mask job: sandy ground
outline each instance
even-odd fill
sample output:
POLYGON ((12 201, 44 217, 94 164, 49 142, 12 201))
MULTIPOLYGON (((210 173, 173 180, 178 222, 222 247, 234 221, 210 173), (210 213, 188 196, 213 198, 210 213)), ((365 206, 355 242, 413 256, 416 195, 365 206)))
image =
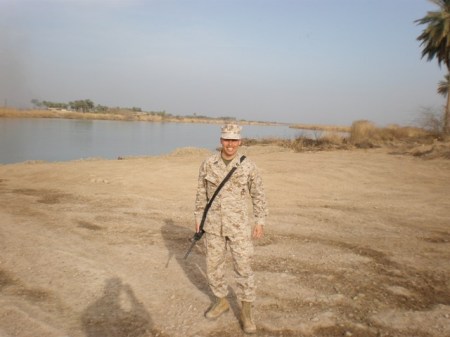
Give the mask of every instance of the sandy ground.
MULTIPOLYGON (((119 160, 89 160, 60 163, 25 163, 0 166, 0 336, 60 337, 227 336, 243 336, 238 322, 239 306, 233 295, 231 264, 229 268, 231 311, 211 323, 202 316, 212 301, 205 276, 203 244, 196 247, 187 261, 183 259, 193 232, 193 208, 198 168, 208 151, 186 148, 165 156, 119 160)), ((450 159, 425 160, 411 156, 391 154, 385 149, 298 153, 271 147, 252 147, 245 150, 260 168, 266 189, 270 210, 265 238, 256 243, 255 269, 258 287, 258 298, 254 306, 259 336, 371 336, 437 337, 450 336, 450 159)))

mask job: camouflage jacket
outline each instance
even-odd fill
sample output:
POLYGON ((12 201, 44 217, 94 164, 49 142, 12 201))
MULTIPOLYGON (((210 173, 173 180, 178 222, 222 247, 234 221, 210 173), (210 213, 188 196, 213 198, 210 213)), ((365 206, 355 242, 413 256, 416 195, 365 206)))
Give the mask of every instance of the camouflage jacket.
POLYGON ((247 158, 240 164, 240 159, 243 154, 237 153, 234 159, 226 166, 221 157, 220 152, 211 156, 204 161, 200 167, 198 181, 198 185, 194 212, 196 223, 200 224, 205 206, 214 193, 216 189, 228 173, 234 166, 239 166, 230 179, 223 187, 214 200, 208 212, 204 226, 204 230, 208 233, 225 236, 249 236, 251 232, 251 226, 249 226, 248 201, 250 196, 253 207, 253 214, 256 224, 265 225, 265 218, 267 214, 266 200, 261 177, 256 166, 251 160, 247 158))

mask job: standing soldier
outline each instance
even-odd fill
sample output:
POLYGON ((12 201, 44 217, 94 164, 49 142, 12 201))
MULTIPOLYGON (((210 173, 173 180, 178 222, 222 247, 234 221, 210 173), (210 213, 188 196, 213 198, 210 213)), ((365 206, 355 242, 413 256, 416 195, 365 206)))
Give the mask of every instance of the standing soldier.
POLYGON ((213 320, 229 310, 230 306, 227 299, 228 291, 228 286, 225 280, 224 269, 227 246, 230 250, 233 261, 237 288, 235 292, 242 305, 241 316, 241 324, 245 333, 256 333, 256 328, 252 315, 252 303, 256 299, 254 274, 251 267, 251 260, 253 253, 252 237, 256 239, 263 237, 264 233, 265 218, 267 214, 266 201, 262 181, 257 168, 253 162, 240 154, 238 150, 241 143, 241 127, 234 124, 227 124, 222 127, 220 140, 222 147, 220 153, 216 153, 205 160, 200 167, 195 207, 196 232, 205 231, 206 258, 208 282, 212 292, 216 297, 216 301, 206 313, 206 318, 213 320), (234 167, 238 167, 216 196, 209 209, 202 230, 200 225, 205 206, 227 174, 234 167), (253 229, 249 223, 247 196, 251 197, 255 222, 253 229))

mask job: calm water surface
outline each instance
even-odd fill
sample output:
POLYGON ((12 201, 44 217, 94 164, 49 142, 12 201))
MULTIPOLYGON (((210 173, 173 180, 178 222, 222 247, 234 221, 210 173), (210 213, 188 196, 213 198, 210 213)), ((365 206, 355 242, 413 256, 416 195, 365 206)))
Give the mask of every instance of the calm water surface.
MULTIPOLYGON (((33 160, 56 161, 65 161, 97 157, 108 159, 115 159, 120 156, 144 156, 165 154, 181 147, 198 147, 212 150, 219 147, 220 125, 210 124, 162 123, 84 120, 44 119, 18 119, 0 118, 0 164, 7 164, 33 160)), ((243 126, 243 136, 249 138, 263 138, 268 137, 293 138, 301 134, 305 135, 306 131, 294 129, 284 126, 243 126)))

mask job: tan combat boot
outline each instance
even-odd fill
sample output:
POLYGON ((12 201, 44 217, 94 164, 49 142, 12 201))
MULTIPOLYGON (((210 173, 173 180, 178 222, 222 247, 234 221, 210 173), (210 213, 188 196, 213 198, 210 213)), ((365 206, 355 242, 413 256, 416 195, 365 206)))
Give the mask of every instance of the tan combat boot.
POLYGON ((256 326, 253 320, 252 313, 251 302, 248 302, 242 301, 241 322, 243 331, 248 334, 252 334, 256 333, 256 326))
POLYGON ((215 304, 205 313, 205 317, 208 319, 212 320, 216 319, 224 313, 228 311, 230 307, 228 300, 224 297, 222 298, 217 298, 215 304))

